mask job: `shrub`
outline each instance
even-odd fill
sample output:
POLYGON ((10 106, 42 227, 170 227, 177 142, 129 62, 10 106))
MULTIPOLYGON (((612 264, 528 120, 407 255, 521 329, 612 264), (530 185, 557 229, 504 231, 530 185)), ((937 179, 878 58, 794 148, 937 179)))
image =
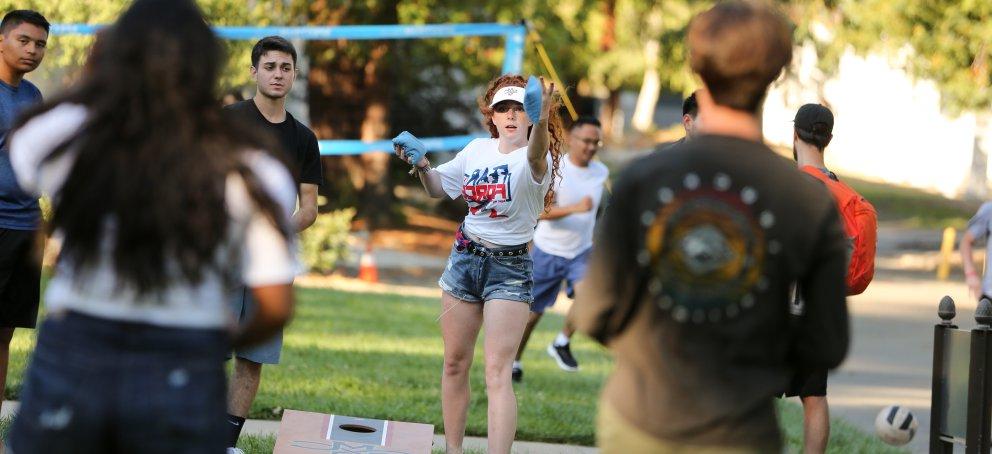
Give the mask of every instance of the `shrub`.
POLYGON ((323 273, 328 273, 334 270, 339 261, 346 259, 349 253, 348 244, 348 238, 352 220, 356 212, 354 208, 347 208, 318 215, 313 225, 303 232, 300 236, 301 248, 304 262, 308 270, 323 273))

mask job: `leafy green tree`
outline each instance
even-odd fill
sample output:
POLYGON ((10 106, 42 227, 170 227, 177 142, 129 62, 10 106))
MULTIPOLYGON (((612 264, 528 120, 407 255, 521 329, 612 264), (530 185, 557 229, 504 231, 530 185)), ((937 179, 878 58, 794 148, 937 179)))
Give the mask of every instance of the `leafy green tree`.
MULTIPOLYGON (((485 83, 500 73, 504 53, 502 37, 459 37, 455 38, 408 41, 345 41, 310 43, 307 53, 311 60, 308 89, 312 125, 321 138, 357 138, 371 140, 387 138, 406 128, 425 135, 461 133, 479 129, 476 99, 485 83), (453 124, 448 120, 452 117, 473 119, 467 123, 453 124)), ((314 25, 379 24, 408 24, 491 22, 514 23, 526 17, 540 31, 548 48, 582 50, 581 46, 569 45, 575 36, 584 34, 583 22, 590 2, 583 0, 564 0, 553 5, 537 0, 514 1, 498 0, 475 4, 449 0, 428 0, 417 2, 374 1, 359 3, 340 3, 321 0, 306 4, 307 23, 314 25)), ((331 173, 338 176, 327 193, 340 204, 359 206, 358 216, 365 219, 373 229, 386 223, 396 210, 389 210, 393 196, 389 178, 405 178, 397 181, 412 181, 403 175, 408 168, 388 154, 368 153, 363 155, 324 160, 331 173)), ((584 70, 584 60, 574 52, 554 55, 558 71, 566 81, 578 79, 584 70)), ((526 58, 524 73, 542 73, 535 58, 526 58)))
MULTIPOLYGON (((797 34, 815 43, 821 69, 828 75, 835 71, 841 55, 852 49, 862 54, 873 52, 889 55, 892 64, 905 69, 914 76, 935 82, 940 92, 943 106, 949 115, 975 114, 977 131, 981 134, 990 124, 988 112, 992 105, 992 73, 989 66, 992 50, 992 3, 982 0, 840 0, 834 1, 794 0, 787 3, 788 10, 798 25, 797 34), (819 26, 828 31, 819 33, 814 28, 819 26)), ((972 169, 965 190, 973 196, 984 196, 987 192, 988 149, 976 134, 973 150, 972 169)))
MULTIPOLYGON (((943 102, 951 112, 974 112, 978 134, 984 133, 990 124, 989 110, 992 106, 992 77, 989 66, 989 60, 992 54, 992 2, 976 0, 954 1, 942 0, 936 1, 904 0, 905 4, 898 12, 903 31, 908 32, 908 41, 914 50, 910 59, 909 68, 916 74, 935 81, 940 88, 943 102)), ((966 195, 984 197, 988 194, 987 172, 989 148, 976 134, 970 176, 965 188, 966 195)))
MULTIPOLYGON (((67 0, 0 0, 0 11, 9 11, 15 9, 32 9, 41 13, 52 23, 75 24, 111 24, 131 2, 127 0, 89 0, 85 1, 67 0)), ((254 0, 247 3, 243 0, 199 0, 198 3, 210 21, 217 25, 266 25, 287 23, 285 18, 293 11, 282 0, 254 0)), ((75 78, 85 61, 94 40, 92 36, 51 36, 45 60, 36 72, 29 78, 49 81, 48 92, 60 88, 75 78)), ((249 82, 247 64, 252 43, 245 41, 224 41, 230 58, 221 78, 221 87, 228 88, 244 86, 249 82)))

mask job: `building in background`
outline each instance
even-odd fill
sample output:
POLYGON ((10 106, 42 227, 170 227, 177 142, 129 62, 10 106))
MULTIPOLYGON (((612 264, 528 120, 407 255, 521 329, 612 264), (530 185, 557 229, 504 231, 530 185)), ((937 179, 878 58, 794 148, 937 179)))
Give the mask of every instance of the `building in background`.
POLYGON ((773 86, 765 103, 763 129, 767 141, 791 148, 793 129, 791 121, 801 104, 816 102, 829 106, 835 114, 836 121, 829 162, 831 168, 842 174, 934 191, 952 198, 986 198, 990 193, 990 172, 987 154, 992 145, 989 128, 982 128, 975 114, 953 115, 942 109, 940 92, 933 82, 915 79, 901 68, 899 59, 873 54, 862 57, 850 52, 842 56, 835 76, 827 78, 816 68, 816 55, 810 44, 797 50, 792 72, 773 86))

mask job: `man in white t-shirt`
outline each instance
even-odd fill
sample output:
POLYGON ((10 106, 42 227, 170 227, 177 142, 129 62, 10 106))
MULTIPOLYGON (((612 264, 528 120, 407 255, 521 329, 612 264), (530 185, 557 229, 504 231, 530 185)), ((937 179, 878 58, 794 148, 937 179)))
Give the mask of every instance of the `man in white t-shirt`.
MULTIPOLYGON (((534 236, 532 252, 533 266, 533 302, 529 319, 513 365, 512 376, 514 381, 521 381, 523 372, 520 360, 530 335, 546 309, 554 304, 564 280, 567 296, 573 297, 574 284, 584 276, 588 257, 592 246, 593 231, 604 188, 609 172, 606 166, 600 162, 592 160, 601 145, 601 125, 594 117, 579 117, 570 128, 568 143, 568 153, 562 163, 562 177, 556 191, 557 198, 554 206, 541 216, 534 236)), ((574 329, 567 322, 552 344, 547 347, 548 352, 564 371, 577 371, 578 364, 571 352, 569 341, 574 329)))

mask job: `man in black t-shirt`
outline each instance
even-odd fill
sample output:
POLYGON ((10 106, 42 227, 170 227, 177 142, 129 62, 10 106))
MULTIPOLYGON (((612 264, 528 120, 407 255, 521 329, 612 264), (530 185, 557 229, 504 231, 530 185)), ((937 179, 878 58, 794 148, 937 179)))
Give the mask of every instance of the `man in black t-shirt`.
MULTIPOLYGON (((322 182, 322 170, 317 140, 314 133, 285 110, 285 102, 295 80, 297 52, 290 42, 280 36, 269 36, 258 41, 252 51, 251 75, 258 86, 254 98, 232 104, 224 108, 228 115, 238 116, 272 133, 297 179, 299 205, 292 219, 297 232, 305 230, 315 221, 317 214, 317 191, 322 182)), ((228 406, 228 419, 231 425, 228 453, 241 453, 235 446, 248 412, 258 390, 262 364, 278 364, 282 345, 282 332, 269 341, 253 347, 235 352, 235 367, 231 376, 228 406)), ((243 321, 253 311, 251 295, 242 287, 233 297, 232 304, 235 314, 243 321)))

